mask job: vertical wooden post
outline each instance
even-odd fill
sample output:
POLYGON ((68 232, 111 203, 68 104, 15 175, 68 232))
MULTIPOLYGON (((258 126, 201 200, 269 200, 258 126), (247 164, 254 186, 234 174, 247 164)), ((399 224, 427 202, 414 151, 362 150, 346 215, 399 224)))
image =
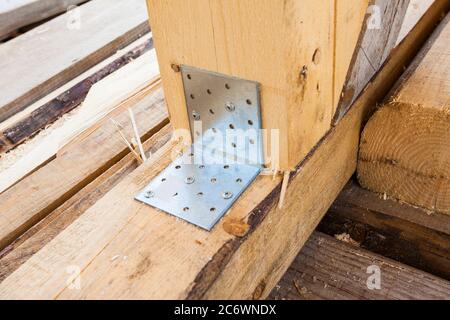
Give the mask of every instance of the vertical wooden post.
POLYGON ((279 142, 279 164, 267 164, 282 170, 290 170, 302 159, 330 128, 337 102, 335 97, 336 87, 342 88, 362 24, 368 0, 360 1, 336 0, 332 1, 298 0, 148 0, 150 20, 171 120, 174 127, 188 129, 189 124, 181 78, 177 65, 183 64, 259 82, 261 86, 262 119, 264 129, 279 130, 279 142), (336 28, 342 31, 343 36, 336 36, 336 28))

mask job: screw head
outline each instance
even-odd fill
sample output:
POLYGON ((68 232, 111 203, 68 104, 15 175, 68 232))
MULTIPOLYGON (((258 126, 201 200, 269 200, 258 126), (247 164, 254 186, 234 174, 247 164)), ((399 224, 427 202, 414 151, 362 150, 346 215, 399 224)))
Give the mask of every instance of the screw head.
POLYGON ((191 184, 195 182, 195 178, 190 176, 191 177, 187 177, 185 180, 186 185, 187 184, 191 184))
POLYGON ((155 195, 153 191, 147 191, 145 194, 145 198, 151 198, 155 196, 153 195, 155 195))
POLYGON ((232 192, 227 191, 222 193, 222 197, 225 199, 229 199, 232 198, 233 194, 232 192))
POLYGON ((227 102, 225 106, 226 110, 230 112, 236 111, 235 110, 235 105, 231 102, 227 102))
POLYGON ((201 118, 199 113, 195 111, 194 112, 193 110, 192 115, 195 121, 196 120, 200 120, 200 118, 201 118))

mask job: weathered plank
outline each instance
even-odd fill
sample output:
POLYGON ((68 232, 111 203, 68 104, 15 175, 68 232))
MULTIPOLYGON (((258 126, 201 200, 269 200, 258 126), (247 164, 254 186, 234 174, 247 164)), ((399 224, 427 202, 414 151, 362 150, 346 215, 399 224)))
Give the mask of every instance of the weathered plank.
POLYGON ((434 211, 450 214, 450 53, 450 15, 448 15, 435 32, 414 62, 399 81, 390 99, 371 118, 363 132, 358 165, 358 178, 362 186, 374 191, 386 194, 400 200, 434 211))
POLYGON ((262 176, 255 181, 231 210, 227 217, 211 232, 207 232, 133 200, 134 196, 146 183, 169 163, 172 147, 164 147, 156 153, 152 159, 135 170, 61 233, 23 264, 0 284, 0 297, 5 298, 183 298, 227 298, 246 297, 261 298, 267 296, 286 270, 321 218, 355 169, 360 131, 363 121, 390 89, 396 78, 413 57, 432 30, 443 9, 438 5, 433 8, 394 53, 380 73, 368 87, 363 95, 340 123, 332 129, 305 161, 297 167, 288 190, 284 209, 277 209, 276 205, 281 187, 281 181, 262 176), (72 290, 67 283, 67 266, 78 266, 81 271, 81 290, 72 290))
POLYGON ((20 28, 43 20, 65 11, 71 6, 77 5, 87 1, 88 0, 17 0, 13 1, 4 1, 0 3, 0 40, 12 32, 20 28))
POLYGON ((370 80, 377 72, 381 67, 389 54, 396 44, 401 27, 409 4, 409 0, 373 0, 367 16, 365 30, 358 41, 358 45, 352 60, 351 67, 347 74, 347 78, 345 82, 336 112, 334 116, 333 123, 335 124, 339 121, 359 95, 370 80))
POLYGON ((320 232, 315 232, 308 241, 287 272, 277 286, 271 293, 270 298, 274 299, 305 300, 405 300, 450 300, 450 282, 360 248, 346 244, 320 232), (375 279, 379 270, 379 288, 375 279))
POLYGON ((101 0, 93 0, 80 6, 80 24, 69 27, 67 14, 62 15, 0 46, 0 86, 2 90, 0 97, 0 122, 4 120, 63 84, 130 43, 149 30, 146 11, 145 2, 138 0, 117 1, 101 0))
POLYGON ((352 181, 343 190, 317 229, 330 235, 338 235, 347 234, 363 248, 446 279, 450 281, 450 216, 436 213, 429 214, 425 210, 392 200, 370 191, 364 189, 352 181))

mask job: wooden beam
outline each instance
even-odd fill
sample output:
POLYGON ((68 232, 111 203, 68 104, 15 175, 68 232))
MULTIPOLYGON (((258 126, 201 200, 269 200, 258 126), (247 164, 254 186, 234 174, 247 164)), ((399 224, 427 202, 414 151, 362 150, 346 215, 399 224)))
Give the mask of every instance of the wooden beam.
POLYGON ((142 34, 149 31, 145 3, 139 0, 123 1, 93 0, 80 6, 80 15, 81 19, 79 28, 67 28, 68 20, 67 14, 62 15, 0 46, 0 87, 4 88, 0 97, 0 122, 11 116, 45 95, 91 67, 135 40, 142 34))
POLYGON ((319 232, 314 232, 285 275, 271 294, 269 298, 276 299, 299 300, 446 300, 450 299, 450 282, 360 248, 339 241, 329 236, 319 232), (374 275, 374 269, 369 268, 379 267, 380 275, 380 289, 374 289, 370 290, 367 284, 369 277, 374 275))
POLYGON ((0 39, 22 27, 41 21, 65 11, 71 6, 77 5, 87 1, 85 0, 18 0, 13 1, 8 1, 0 3, 0 39))
POLYGON ((181 77, 174 65, 183 64, 259 82, 261 86, 262 119, 264 129, 279 130, 280 141, 269 142, 265 150, 271 150, 270 143, 280 145, 280 163, 270 163, 270 156, 266 159, 267 165, 284 171, 292 169, 329 130, 335 109, 334 100, 335 77, 342 86, 356 43, 354 35, 360 33, 363 21, 361 14, 367 7, 367 1, 358 1, 349 6, 347 0, 329 1, 304 0, 300 1, 262 0, 178 0, 174 1, 148 0, 149 13, 171 120, 175 129, 190 129, 181 77), (353 35, 349 37, 336 35, 335 25, 342 32, 353 35))
POLYGON ((385 60, 397 43, 398 36, 404 20, 405 15, 409 5, 410 0, 373 0, 369 7, 364 26, 364 32, 361 33, 355 53, 352 60, 350 70, 346 73, 347 77, 344 85, 337 88, 339 103, 333 120, 333 124, 338 123, 342 118, 370 80, 382 66, 385 60))
POLYGON ((399 82, 391 98, 377 112, 368 123, 363 133, 358 168, 359 181, 364 187, 430 210, 450 214, 450 54, 450 16, 447 16, 433 36, 399 82))
POLYGON ((362 188, 354 182, 350 182, 343 190, 318 227, 319 231, 332 235, 348 234, 351 238, 363 248, 443 278, 450 281, 450 216, 436 213, 429 214, 424 210, 390 199, 384 198, 378 194, 362 188))
POLYGON ((431 9, 423 20, 393 54, 386 65, 344 119, 331 130, 305 161, 297 166, 287 191, 285 204, 282 210, 277 209, 278 197, 281 187, 281 181, 267 176, 259 176, 233 207, 227 217, 211 232, 207 232, 167 214, 133 200, 135 194, 170 162, 172 146, 166 146, 153 155, 152 159, 135 170, 62 232, 35 254, 0 284, 0 297, 5 298, 176 298, 264 298, 271 291, 355 169, 360 131, 363 121, 390 89, 394 82, 428 36, 442 12, 442 6, 437 5, 431 9), (80 267, 82 281, 81 290, 72 290, 67 281, 67 265, 80 267), (227 225, 240 226, 240 228, 228 228, 227 225))

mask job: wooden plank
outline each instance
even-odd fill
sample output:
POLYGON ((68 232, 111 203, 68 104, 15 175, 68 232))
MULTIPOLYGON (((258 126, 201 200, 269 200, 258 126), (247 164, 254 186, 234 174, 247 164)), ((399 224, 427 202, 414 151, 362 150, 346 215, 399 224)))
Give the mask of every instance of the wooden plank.
POLYGON ((450 282, 386 258, 363 249, 346 244, 319 232, 315 232, 308 241, 278 285, 271 294, 270 299, 304 300, 431 300, 450 300, 450 282), (374 271, 367 269, 377 267, 380 272, 380 289, 369 289, 367 282, 371 283, 369 277, 374 275, 374 271))
POLYGON ((366 21, 366 32, 362 33, 358 43, 358 46, 352 59, 351 68, 347 74, 347 78, 345 82, 336 112, 333 121, 334 125, 339 121, 359 95, 370 80, 382 66, 386 58, 397 43, 398 36, 409 4, 409 0, 373 0, 372 4, 369 8, 369 14, 366 21))
POLYGON ((430 215, 423 210, 397 201, 385 198, 373 192, 363 189, 354 182, 350 182, 337 199, 317 229, 332 236, 347 234, 363 248, 446 279, 450 281, 450 216, 434 213, 430 215))
POLYGON ((270 134, 266 150, 270 151, 273 144, 279 146, 279 155, 268 152, 266 159, 268 167, 291 170, 329 130, 335 107, 333 103, 335 77, 339 79, 345 76, 354 49, 351 45, 353 39, 341 39, 345 45, 336 46, 335 20, 339 18, 339 29, 359 34, 362 23, 358 13, 365 10, 367 2, 363 1, 353 2, 353 6, 339 5, 339 14, 335 15, 335 1, 228 0, 215 1, 205 0, 174 1, 148 0, 150 18, 161 70, 161 75, 166 93, 171 120, 175 129, 189 129, 189 124, 181 77, 174 65, 184 64, 259 82, 261 87, 262 120, 264 129, 279 131, 280 141, 270 141, 270 134), (343 50, 339 54, 339 68, 334 72, 330 72, 335 64, 335 49, 343 50), (346 10, 357 11, 354 16, 346 10), (265 41, 260 41, 263 33, 265 41))
POLYGON ((450 214, 450 49, 450 16, 447 16, 421 53, 399 82, 391 97, 377 112, 368 123, 363 133, 358 168, 358 177, 361 185, 369 189, 407 202, 434 211, 450 214))
MULTIPOLYGON (((1 227, 0 236, 0 248, 3 248, 78 191, 83 186, 95 179, 99 174, 125 156, 129 151, 117 133, 116 128, 112 123, 107 123, 79 145, 70 149, 0 195, 0 223, 1 227), (19 200, 21 205, 17 206, 19 200)), ((161 90, 137 104, 135 111, 140 131, 145 136, 151 135, 167 123, 167 116, 161 90)), ((131 137, 132 136, 128 115, 123 113, 116 120, 125 127, 124 131, 131 137)))
MULTIPOLYGON (((0 282, 13 272, 33 255, 48 243, 62 231, 86 211, 129 174, 138 167, 138 163, 132 155, 128 154, 115 164, 65 202, 32 228, 25 233, 13 243, 0 252, 0 282)), ((170 125, 167 125, 143 143, 145 149, 147 153, 151 154, 155 152, 171 139, 172 131, 170 125)))
POLYGON ((65 11, 71 6, 77 5, 87 1, 85 0, 17 0, 13 1, 8 1, 0 3, 0 39, 14 31, 22 27, 41 21, 65 11))
POLYGON ((4 88, 0 97, 0 122, 4 120, 68 81, 138 38, 142 34, 148 31, 145 3, 139 0, 124 1, 94 0, 80 6, 81 23, 79 29, 67 27, 67 14, 62 15, 0 46, 0 87, 4 88))
POLYGON ((63 115, 77 107, 83 102, 92 86, 96 83, 153 48, 153 42, 151 37, 147 41, 135 47, 130 51, 119 57, 102 68, 69 88, 65 91, 36 109, 30 112, 29 115, 13 124, 0 133, 0 140, 3 142, 0 148, 0 152, 7 152, 55 121, 63 115))
POLYGON ((389 90, 394 82, 431 32, 443 9, 438 5, 433 7, 413 32, 394 53, 386 65, 344 119, 332 129, 305 161, 299 165, 292 177, 283 209, 277 209, 278 196, 281 188, 281 181, 267 176, 259 176, 231 210, 227 217, 210 233, 133 200, 135 194, 154 176, 170 162, 171 146, 164 147, 155 154, 151 160, 138 168, 0 284, 0 297, 7 298, 203 298, 265 297, 279 280, 323 215, 353 172, 356 166, 358 144, 362 122, 389 90), (67 282, 67 265, 80 267, 82 281, 81 290, 72 290, 67 282), (313 190, 313 184, 321 191, 313 190), (329 161, 332 154, 334 161, 329 161))
POLYGON ((76 139, 82 134, 87 135, 96 129, 101 124, 100 119, 110 118, 128 106, 134 104, 155 88, 159 83, 159 69, 156 60, 155 50, 151 50, 140 57, 111 74, 93 85, 85 100, 75 114, 61 126, 47 133, 42 140, 36 142, 28 152, 17 160, 9 167, 2 171, 2 179, 0 183, 0 193, 2 193, 38 167, 56 155, 64 152, 65 146, 76 139), (108 93, 114 92, 113 97, 108 93), (90 132, 84 134, 86 130, 90 132))

